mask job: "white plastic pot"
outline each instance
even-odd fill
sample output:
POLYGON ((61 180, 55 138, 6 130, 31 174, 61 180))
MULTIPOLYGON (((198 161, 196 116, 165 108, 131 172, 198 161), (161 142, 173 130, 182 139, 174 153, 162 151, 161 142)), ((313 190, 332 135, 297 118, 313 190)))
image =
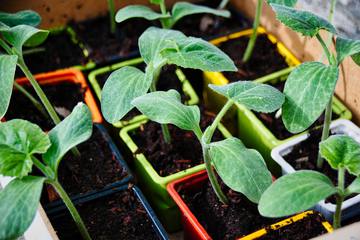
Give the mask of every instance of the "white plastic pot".
MULTIPOLYGON (((274 161, 278 163, 281 167, 282 171, 282 176, 296 171, 283 157, 292 151, 293 147, 299 143, 305 140, 309 137, 309 134, 304 134, 277 147, 272 150, 271 155, 274 161)), ((351 137, 360 143, 360 128, 350 121, 348 120, 340 119, 331 123, 330 128, 333 133, 338 134, 343 134, 347 135, 351 137)), ((351 218, 356 215, 360 215, 360 194, 356 196, 346 200, 342 206, 342 220, 346 220, 351 218)), ((331 203, 327 203, 323 200, 316 205, 314 209, 320 212, 324 215, 327 220, 332 221, 333 216, 335 212, 336 205, 331 203)))

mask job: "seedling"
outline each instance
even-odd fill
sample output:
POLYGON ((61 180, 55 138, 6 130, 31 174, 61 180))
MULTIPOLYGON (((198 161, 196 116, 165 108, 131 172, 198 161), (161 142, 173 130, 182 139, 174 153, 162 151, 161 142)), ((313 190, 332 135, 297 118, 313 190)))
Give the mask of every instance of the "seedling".
MULTIPOLYGON (((162 29, 151 27, 142 34, 139 39, 139 45, 140 53, 146 65, 145 73, 134 67, 127 66, 114 71, 107 80, 102 90, 101 105, 103 114, 106 120, 111 123, 115 123, 122 119, 127 113, 133 109, 132 100, 147 93, 149 91, 156 91, 156 87, 160 72, 163 66, 167 64, 174 64, 180 67, 198 69, 206 71, 236 71, 236 67, 228 56, 216 47, 209 43, 201 39, 197 38, 187 37, 179 31, 162 29)), ((166 142, 170 143, 170 136, 166 125, 162 125, 164 138, 166 142)))
POLYGON ((148 20, 160 20, 163 28, 168 29, 172 28, 179 20, 186 16, 205 13, 219 16, 229 18, 230 16, 230 12, 226 10, 218 9, 214 9, 207 7, 193 4, 186 2, 179 2, 175 3, 171 11, 171 15, 166 8, 165 0, 150 0, 150 3, 160 6, 161 13, 157 13, 150 8, 146 6, 140 5, 133 5, 125 7, 119 10, 116 15, 116 21, 119 23, 132 18, 144 18, 148 20))
POLYGON ((333 224, 334 228, 339 228, 341 224, 341 210, 344 199, 348 196, 354 193, 360 193, 360 145, 355 140, 348 136, 342 135, 335 135, 330 137, 326 140, 320 143, 320 153, 328 162, 332 168, 338 171, 338 181, 337 186, 334 186, 330 179, 325 175, 315 171, 303 170, 281 177, 265 191, 260 200, 258 208, 260 213, 264 216, 269 217, 281 217, 291 215, 298 212, 306 210, 312 207, 318 202, 327 198, 332 195, 336 195, 336 210, 333 219, 333 224), (345 187, 345 170, 357 177, 346 189, 345 187))
MULTIPOLYGON (((298 10, 288 7, 275 4, 271 4, 281 22, 293 30, 309 37, 316 37, 323 49, 328 61, 328 65, 318 62, 307 62, 300 65, 293 70, 289 76, 285 84, 284 92, 286 99, 282 109, 282 119, 286 128, 292 133, 296 133, 304 131, 314 123, 325 110, 325 117, 321 140, 323 141, 328 138, 332 112, 332 99, 334 95, 335 87, 339 77, 339 66, 346 57, 351 56, 354 62, 360 66, 360 41, 348 39, 337 36, 336 45, 336 54, 331 52, 325 43, 318 31, 324 30, 332 34, 336 35, 336 29, 330 22, 310 12, 298 10)), ((317 166, 320 170, 323 165, 323 160, 319 154, 317 166)))
POLYGON ((219 200, 227 205, 228 200, 221 188, 215 174, 212 164, 213 164, 218 174, 225 184, 232 189, 243 194, 252 202, 257 203, 265 189, 271 185, 272 178, 261 155, 255 150, 246 148, 240 140, 234 137, 228 138, 218 142, 211 142, 213 135, 221 120, 228 110, 235 104, 242 104, 255 111, 264 112, 271 112, 281 107, 284 100, 283 94, 271 86, 247 81, 242 81, 223 86, 209 85, 210 88, 228 99, 226 103, 214 119, 213 123, 202 132, 199 125, 200 119, 200 109, 196 106, 187 106, 181 103, 180 98, 180 94, 174 90, 153 92, 134 99, 132 102, 134 106, 151 120, 163 124, 172 124, 184 130, 193 131, 202 145, 203 157, 210 182, 219 200))
POLYGON ((0 174, 14 178, 4 189, 0 191, 0 215, 2 216, 0 220, 0 239, 16 239, 22 235, 31 224, 35 216, 36 211, 38 207, 43 185, 45 183, 52 185, 64 202, 71 214, 80 232, 84 239, 91 239, 81 218, 71 200, 61 185, 58 180, 58 167, 63 156, 71 149, 77 145, 89 139, 92 133, 92 120, 90 111, 86 105, 79 103, 70 115, 61 122, 47 134, 42 131, 38 126, 27 121, 18 119, 12 120, 4 123, 0 123, 0 174), (43 176, 34 176, 30 175, 32 171, 33 165, 42 172, 43 176), (40 154, 43 160, 38 159, 40 154))

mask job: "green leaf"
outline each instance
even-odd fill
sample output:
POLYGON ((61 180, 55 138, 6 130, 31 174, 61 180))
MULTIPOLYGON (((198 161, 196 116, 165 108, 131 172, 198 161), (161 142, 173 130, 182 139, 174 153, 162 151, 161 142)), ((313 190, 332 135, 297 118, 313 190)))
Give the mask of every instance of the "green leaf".
MULTIPOLYGON (((360 52, 360 40, 354 40, 338 37, 336 40, 336 44, 337 60, 339 65, 346 57, 351 56, 353 57, 355 54, 359 54, 360 52)), ((356 59, 354 61, 356 64, 356 59)))
POLYGON ((165 1, 163 0, 150 0, 150 3, 159 5, 165 1))
POLYGON ((198 106, 187 106, 181 103, 181 96, 177 91, 173 90, 166 91, 168 92, 159 91, 146 94, 133 100, 132 104, 137 107, 139 111, 140 111, 150 119, 159 123, 164 124, 173 124, 182 129, 187 130, 191 130, 196 131, 200 129, 199 125, 200 119, 200 112, 198 106))
POLYGON ((56 174, 57 172, 58 166, 62 158, 68 151, 74 147, 90 138, 92 131, 92 118, 91 113, 89 109, 84 103, 79 103, 73 110, 71 114, 62 121, 55 127, 49 132, 49 137, 51 142, 51 146, 48 150, 43 156, 44 162, 52 168, 56 174))
POLYGON ((140 70, 136 68, 127 66, 115 71, 110 75, 105 84, 102 91, 101 104, 102 112, 106 120, 111 123, 115 123, 124 117, 133 107, 131 103, 132 100, 147 93, 150 87, 153 79, 149 77, 145 77, 145 74, 140 70))
POLYGON ((0 97, 1 95, 0 102, 0 119, 4 116, 7 111, 10 101, 12 93, 15 73, 17 61, 17 56, 15 55, 0 55, 0 97))
POLYGON ((344 135, 334 135, 323 141, 320 144, 320 152, 323 158, 325 158, 334 169, 345 168, 352 174, 356 176, 360 176, 360 144, 352 138, 348 136, 344 135))
POLYGON ((50 141, 47 135, 36 125, 24 120, 16 119, 4 123, 0 123, 0 174, 7 176, 20 177, 20 178, 25 176, 31 171, 33 163, 30 155, 45 153, 50 146, 50 141))
POLYGON ((120 23, 129 19, 134 18, 144 18, 148 20, 153 20, 165 18, 169 18, 171 16, 168 14, 164 15, 160 13, 158 13, 154 11, 150 8, 146 6, 140 5, 132 5, 123 8, 118 11, 115 18, 116 22, 120 23))
POLYGON ((266 166, 265 162, 260 154, 255 150, 246 148, 239 139, 232 137, 222 141, 211 143, 209 151, 211 159, 215 166, 217 172, 226 185, 235 191, 243 193, 248 199, 257 204, 262 194, 272 183, 272 177, 266 166))
POLYGON ((334 194, 337 190, 328 177, 316 171, 302 170, 291 174, 286 175, 280 178, 267 189, 261 197, 258 208, 261 215, 267 217, 281 217, 291 215, 308 209, 312 207, 320 201, 334 194))
POLYGON ((16 239, 22 235, 28 228, 34 219, 38 206, 43 185, 45 178, 32 176, 27 176, 21 179, 13 179, 4 189, 0 191, 0 216, 1 214, 0 223, 0 239, 16 239))
POLYGON ((10 27, 13 27, 19 25, 29 25, 35 27, 39 25, 41 21, 41 18, 39 14, 31 10, 23 10, 25 11, 21 11, 14 13, 12 13, 0 12, 0 22, 1 22, 10 27))
POLYGON ((8 42, 21 54, 22 52, 22 47, 25 46, 30 47, 34 47, 39 45, 45 41, 49 33, 48 31, 44 30, 40 30, 31 26, 25 25, 20 25, 7 29, 0 29, 2 34, 3 34, 4 39, 8 42))
POLYGON ((360 193, 360 177, 357 178, 347 187, 346 191, 349 195, 353 193, 360 193))
POLYGON ((172 11, 171 26, 174 26, 178 20, 179 21, 182 18, 189 15, 200 14, 205 14, 203 13, 211 14, 223 17, 228 18, 232 15, 231 14, 230 12, 226 10, 219 10, 204 6, 189 3, 185 2, 178 2, 173 6, 172 11))
POLYGON ((294 7, 296 5, 297 1, 298 0, 267 0, 268 4, 274 4, 283 5, 289 7, 294 7))
POLYGON ((360 66, 360 53, 352 55, 352 58, 355 63, 359 66, 360 66))
POLYGON ((221 86, 215 85, 210 84, 209 87, 216 92, 240 104, 244 105, 248 108, 255 111, 260 112, 272 112, 280 108, 284 102, 284 95, 279 91, 273 87, 265 84, 257 83, 250 81, 241 81, 221 86))
POLYGON ((282 118, 285 126, 290 132, 295 133, 303 131, 313 124, 318 118, 321 115, 333 94, 338 78, 338 68, 335 66, 329 66, 319 62, 307 62, 300 65, 291 72, 285 84, 284 92, 285 96, 285 102, 282 108, 282 118))
POLYGON ((309 36, 313 37, 322 29, 335 34, 336 30, 333 25, 326 20, 312 13, 307 11, 297 10, 293 8, 281 5, 275 4, 270 4, 276 13, 278 20, 291 29, 304 35, 305 36, 309 36))

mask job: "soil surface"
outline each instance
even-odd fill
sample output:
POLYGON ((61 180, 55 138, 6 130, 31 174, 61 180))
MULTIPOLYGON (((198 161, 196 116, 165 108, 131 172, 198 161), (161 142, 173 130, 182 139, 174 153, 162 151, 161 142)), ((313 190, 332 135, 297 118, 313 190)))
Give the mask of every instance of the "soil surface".
MULTIPOLYGON (((159 239, 152 227, 152 223, 144 208, 131 190, 127 190, 122 192, 114 194, 77 206, 77 208, 87 228, 92 239, 103 240, 134 239, 159 239)), ((65 210, 63 214, 55 217, 49 216, 51 222, 60 239, 66 240, 73 239, 82 239, 69 213, 65 210)))
POLYGON ((117 24, 116 33, 112 34, 110 31, 109 15, 103 16, 76 23, 74 22, 70 24, 75 30, 81 42, 83 42, 89 51, 89 57, 97 63, 104 63, 107 61, 119 60, 120 57, 127 57, 131 54, 137 53, 138 49, 138 39, 145 30, 153 24, 147 20, 135 18, 136 19, 130 19, 120 24, 117 24))
MULTIPOLYGON (((160 176, 167 176, 203 163, 202 151, 200 143, 193 132, 181 130, 173 125, 168 125, 172 141, 169 145, 164 141, 160 124, 150 121, 139 128, 136 132, 132 133, 132 137, 139 148, 138 153, 143 153, 160 176)), ((211 124, 214 118, 213 114, 209 113, 204 110, 201 116, 201 127, 203 129, 211 124)), ((220 132, 216 131, 213 138, 213 141, 218 141, 223 138, 220 132)))
POLYGON ((235 64, 238 68, 238 72, 224 72, 224 74, 230 82, 235 82, 241 80, 253 80, 277 71, 288 67, 288 66, 283 56, 280 55, 277 49, 277 46, 270 41, 265 34, 259 34, 255 45, 253 53, 249 61, 243 64, 242 58, 248 43, 249 39, 248 37, 244 37, 227 41, 219 45, 220 49, 221 49, 230 56, 231 59, 234 60, 235 64))
MULTIPOLYGON (((84 97, 85 89, 81 88, 82 85, 68 82, 63 83, 54 85, 43 85, 41 86, 43 90, 58 113, 61 119, 62 119, 71 113, 72 109, 76 106, 78 102, 84 102, 84 97)), ((54 127, 54 125, 49 116, 45 117, 34 106, 23 94, 15 90, 12 95, 10 104, 9 109, 5 117, 8 120, 17 118, 18 119, 24 119, 29 121, 40 126, 44 130, 49 130, 54 127)), ((37 99, 38 99, 32 87, 26 86, 25 88, 37 99)))

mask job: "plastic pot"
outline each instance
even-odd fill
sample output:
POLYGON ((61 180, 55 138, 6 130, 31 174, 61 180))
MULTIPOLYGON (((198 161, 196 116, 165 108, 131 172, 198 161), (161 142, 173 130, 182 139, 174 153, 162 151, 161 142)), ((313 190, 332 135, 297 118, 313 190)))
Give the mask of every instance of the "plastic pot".
MULTIPOLYGON (((101 100, 101 87, 99 84, 97 77, 100 75, 112 72, 116 70, 125 66, 135 66, 139 64, 143 63, 142 58, 137 58, 122 62, 109 66, 94 70, 89 74, 88 78, 91 85, 99 101, 101 100)), ((176 69, 176 74, 179 80, 183 84, 182 88, 184 92, 190 99, 185 104, 191 105, 195 105, 199 102, 199 98, 195 92, 195 91, 188 80, 180 69, 176 69)), ((122 120, 117 123, 113 124, 116 128, 121 128, 130 124, 146 119, 145 115, 139 115, 129 120, 122 120)))
MULTIPOLYGON (((100 124, 94 124, 94 128, 95 127, 100 131, 103 138, 104 138, 108 145, 115 159, 127 173, 127 176, 122 179, 122 180, 115 182, 112 183, 99 190, 93 190, 85 193, 73 195, 74 196, 70 195, 71 199, 74 201, 78 199, 86 197, 92 195, 118 187, 127 184, 134 179, 129 168, 122 155, 112 140, 110 136, 104 126, 100 124)), ((44 206, 45 210, 48 210, 56 207, 61 205, 62 204, 62 200, 59 200, 61 199, 51 202, 44 206)))
MULTIPOLYGON (((146 211, 147 214, 151 220, 153 228, 157 235, 159 239, 165 240, 169 239, 167 234, 150 205, 142 193, 140 189, 136 186, 132 186, 130 189, 134 192, 137 198, 146 211)), ((108 196, 128 189, 130 187, 127 185, 123 185, 106 191, 91 195, 78 199, 73 202, 76 205, 82 204, 86 204, 94 200, 103 198, 108 196)), ((64 214, 68 211, 64 204, 61 205, 46 212, 50 219, 58 217, 64 214)))
MULTIPOLYGON (((164 224, 168 231, 175 231, 180 229, 180 217, 179 212, 174 202, 170 197, 166 189, 167 184, 175 180, 183 178, 187 176, 205 169, 205 165, 201 164, 165 177, 160 176, 143 154, 137 154, 138 147, 134 141, 130 136, 130 133, 136 131, 141 125, 146 123, 149 120, 144 120, 125 127, 120 132, 120 136, 123 141, 134 157, 133 166, 134 171, 138 177, 139 183, 144 188, 142 188, 157 213, 164 224)), ((225 138, 231 137, 231 134, 220 124, 218 128, 224 137, 225 138)))
MULTIPOLYGON (((296 172, 296 170, 282 157, 291 152, 294 146, 305 140, 309 137, 309 134, 304 134, 294 138, 287 142, 273 149, 271 153, 273 160, 281 166, 283 176, 284 175, 296 172)), ((330 128, 333 133, 338 134, 343 134, 347 135, 351 137, 360 143, 360 130, 355 124, 348 120, 341 119, 335 121, 331 123, 330 128)), ((342 221, 350 219, 355 216, 360 214, 360 194, 348 199, 343 202, 342 209, 342 221)), ((335 212, 336 205, 331 203, 327 203, 323 200, 316 205, 314 209, 322 213, 327 220, 332 221, 333 216, 335 212)))

